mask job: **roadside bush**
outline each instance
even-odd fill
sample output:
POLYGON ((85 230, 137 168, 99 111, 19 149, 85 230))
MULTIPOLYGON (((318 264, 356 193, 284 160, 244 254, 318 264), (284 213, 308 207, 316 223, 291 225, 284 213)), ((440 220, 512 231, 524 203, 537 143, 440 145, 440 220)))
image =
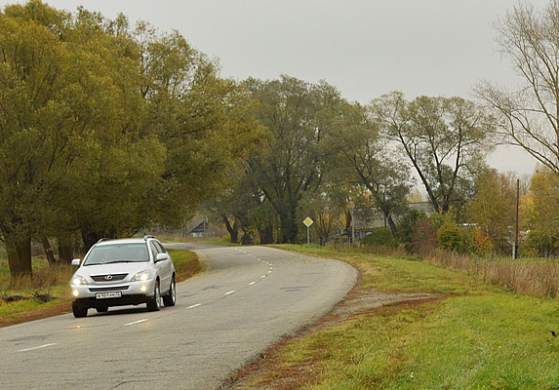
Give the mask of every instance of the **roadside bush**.
POLYGON ((449 221, 446 221, 437 231, 437 239, 439 247, 446 250, 455 251, 459 253, 465 253, 467 248, 467 233, 461 230, 456 224, 449 221))
POLYGON ((413 247, 412 243, 414 240, 414 231, 416 230, 416 226, 419 220, 425 218, 425 214, 426 213, 411 209, 402 218, 399 225, 397 234, 397 238, 400 243, 405 247, 408 252, 413 252, 413 247))
POLYGON ((559 254, 559 239, 555 233, 545 232, 539 229, 531 229, 523 246, 523 253, 530 255, 542 257, 557 257, 559 254))
POLYGON ((370 234, 365 236, 361 242, 365 245, 372 245, 392 247, 393 248, 397 246, 396 242, 392 236, 389 228, 382 228, 374 231, 370 234))
POLYGON ((474 254, 482 257, 487 256, 493 253, 494 248, 491 240, 489 236, 481 229, 475 226, 470 232, 469 251, 474 254))
POLYGON ((426 254, 431 252, 437 248, 437 233, 433 226, 432 221, 427 218, 420 218, 412 229, 411 240, 409 246, 413 253, 422 254, 426 254))

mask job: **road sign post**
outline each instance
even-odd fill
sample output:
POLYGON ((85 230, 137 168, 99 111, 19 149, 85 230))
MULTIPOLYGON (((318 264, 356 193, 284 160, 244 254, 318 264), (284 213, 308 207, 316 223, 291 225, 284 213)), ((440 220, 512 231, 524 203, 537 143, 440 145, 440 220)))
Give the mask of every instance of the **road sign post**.
POLYGON ((307 244, 311 243, 310 242, 310 238, 309 231, 310 226, 312 225, 314 221, 309 217, 307 217, 303 222, 307 228, 307 244))

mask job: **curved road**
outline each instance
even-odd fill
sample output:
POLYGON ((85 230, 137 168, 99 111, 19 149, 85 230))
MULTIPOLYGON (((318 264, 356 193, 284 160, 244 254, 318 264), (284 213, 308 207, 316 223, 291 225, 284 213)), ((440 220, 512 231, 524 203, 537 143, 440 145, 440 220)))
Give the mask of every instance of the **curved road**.
POLYGON ((167 244, 168 249, 192 249, 206 262, 207 272, 177 285, 178 305, 155 312, 146 312, 145 305, 110 309, 109 313, 99 314, 91 309, 87 318, 76 319, 70 314, 0 329, 0 389, 147 389, 171 387, 178 389, 217 389, 233 373, 252 361, 286 334, 292 334, 321 317, 346 295, 355 283, 357 272, 345 263, 309 257, 265 247, 216 247, 181 244, 167 244))

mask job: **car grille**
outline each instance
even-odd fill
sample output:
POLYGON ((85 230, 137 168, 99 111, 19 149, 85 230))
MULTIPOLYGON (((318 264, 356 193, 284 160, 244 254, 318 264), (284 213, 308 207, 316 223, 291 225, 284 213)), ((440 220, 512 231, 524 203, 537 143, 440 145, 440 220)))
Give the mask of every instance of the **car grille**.
POLYGON ((120 281, 124 279, 127 275, 126 273, 122 274, 113 274, 99 275, 91 276, 94 281, 99 282, 111 282, 120 281))
POLYGON ((89 288, 90 292, 98 292, 117 291, 123 291, 128 290, 129 287, 127 286, 117 286, 113 287, 109 287, 89 288))

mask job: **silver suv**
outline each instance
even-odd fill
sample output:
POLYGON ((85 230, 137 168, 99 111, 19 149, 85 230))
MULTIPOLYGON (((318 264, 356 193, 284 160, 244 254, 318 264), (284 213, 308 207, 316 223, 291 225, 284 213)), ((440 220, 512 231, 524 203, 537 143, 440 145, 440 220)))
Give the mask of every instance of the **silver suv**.
POLYGON ((72 307, 73 313, 76 318, 87 316, 88 308, 94 308, 99 312, 106 312, 110 306, 135 305, 146 303, 148 311, 159 311, 162 301, 165 306, 174 306, 176 302, 175 268, 171 257, 161 243, 152 236, 146 236, 142 238, 118 239, 112 240, 102 239, 91 248, 80 265, 80 259, 73 259, 72 264, 79 267, 71 279, 72 299, 72 307))

